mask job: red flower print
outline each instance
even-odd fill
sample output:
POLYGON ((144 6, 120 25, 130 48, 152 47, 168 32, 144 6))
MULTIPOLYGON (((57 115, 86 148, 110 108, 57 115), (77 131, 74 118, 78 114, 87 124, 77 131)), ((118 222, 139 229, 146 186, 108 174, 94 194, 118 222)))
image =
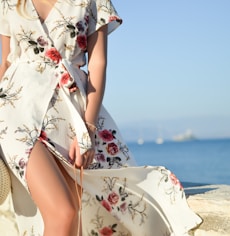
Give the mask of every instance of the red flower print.
POLYGON ((112 155, 116 155, 114 154, 118 153, 119 150, 117 145, 116 144, 112 142, 113 143, 109 143, 106 148, 108 153, 112 155))
POLYGON ((62 58, 60 54, 56 49, 57 48, 50 48, 50 49, 46 51, 45 56, 49 58, 53 61, 57 63, 59 63, 59 62, 62 58))
POLYGON ((173 184, 173 185, 177 186, 177 185, 181 188, 179 189, 183 189, 183 187, 180 182, 177 178, 173 173, 170 173, 170 177, 171 181, 173 184))
POLYGON ((84 19, 87 25, 89 22, 89 16, 85 16, 84 19))
POLYGON ((77 82, 73 82, 71 86, 69 88, 70 93, 76 92, 79 88, 78 87, 76 83, 77 82))
POLYGON ((106 200, 102 200, 101 203, 104 208, 108 211, 111 212, 112 210, 111 206, 110 205, 106 200))
POLYGON ((101 229, 100 228, 99 232, 101 236, 111 236, 113 234, 113 230, 109 227, 105 227, 101 229))
POLYGON ((109 194, 108 199, 109 203, 112 205, 118 204, 117 203, 119 200, 119 196, 114 192, 113 192, 109 194))
POLYGON ((83 50, 85 50, 87 46, 87 39, 86 35, 80 35, 78 36, 77 37, 77 42, 79 47, 83 50))
POLYGON ((120 23, 122 23, 122 21, 119 17, 115 16, 111 16, 110 15, 109 22, 116 21, 120 23))
POLYGON ((112 141, 114 138, 112 132, 108 130, 103 130, 98 133, 98 134, 101 139, 106 142, 112 141))
POLYGON ((47 135, 45 131, 41 131, 39 138, 40 141, 47 140, 47 135))
POLYGON ((103 153, 98 153, 95 155, 95 159, 100 162, 105 162, 105 157, 103 153))
POLYGON ((63 73, 61 77, 60 84, 63 85, 67 84, 70 79, 70 76, 68 72, 64 73, 63 73))

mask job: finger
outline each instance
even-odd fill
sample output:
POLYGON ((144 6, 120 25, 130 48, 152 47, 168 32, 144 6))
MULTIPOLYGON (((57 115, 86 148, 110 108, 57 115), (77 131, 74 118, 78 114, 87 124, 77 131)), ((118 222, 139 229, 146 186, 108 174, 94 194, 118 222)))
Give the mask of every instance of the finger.
POLYGON ((74 161, 76 156, 75 153, 75 142, 73 141, 70 146, 69 152, 69 156, 72 161, 74 161))
POLYGON ((80 155, 80 149, 77 143, 75 151, 75 159, 76 157, 75 162, 75 164, 79 169, 82 165, 83 167, 84 162, 83 161, 83 155, 80 155))
POLYGON ((89 166, 93 161, 94 157, 94 153, 95 153, 94 149, 90 149, 90 151, 89 149, 85 155, 84 168, 88 168, 89 166))

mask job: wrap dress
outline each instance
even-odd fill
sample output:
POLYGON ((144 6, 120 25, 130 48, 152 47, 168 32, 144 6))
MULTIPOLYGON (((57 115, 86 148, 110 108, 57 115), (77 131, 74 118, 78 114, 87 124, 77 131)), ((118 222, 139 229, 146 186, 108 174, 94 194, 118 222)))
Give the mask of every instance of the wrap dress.
MULTIPOLYGON (((10 43, 11 51, 7 59, 11 64, 5 73, 0 84, 0 141, 2 156, 10 171, 12 182, 12 197, 18 231, 18 235, 34 235, 38 236, 43 234, 43 223, 39 210, 33 202, 30 196, 25 178, 26 168, 30 153, 36 141, 40 140, 54 155, 63 165, 71 176, 79 182, 79 170, 75 170, 68 156, 68 151, 72 140, 76 135, 81 154, 91 147, 91 141, 83 119, 86 103, 87 74, 82 68, 86 63, 86 57, 87 37, 104 25, 108 24, 108 33, 112 32, 122 22, 110 0, 58 0, 45 20, 41 22, 34 6, 32 0, 27 0, 24 9, 19 13, 16 9, 17 0, 1 0, 0 5, 0 34, 10 36, 10 43)), ((83 227, 83 235, 122 236, 153 236, 186 235, 190 229, 200 224, 201 220, 188 206, 183 188, 176 176, 164 167, 158 166, 149 166, 137 167, 135 162, 116 125, 102 105, 98 119, 96 137, 96 149, 94 161, 87 170, 84 170, 83 179, 82 217, 83 227)))

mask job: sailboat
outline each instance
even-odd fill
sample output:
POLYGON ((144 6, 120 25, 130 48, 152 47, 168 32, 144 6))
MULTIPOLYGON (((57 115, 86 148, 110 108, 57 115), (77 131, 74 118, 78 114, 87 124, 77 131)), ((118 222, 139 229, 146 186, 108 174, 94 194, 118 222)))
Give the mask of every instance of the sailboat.
POLYGON ((164 139, 162 137, 162 128, 160 125, 158 128, 158 136, 156 140, 155 139, 156 144, 163 144, 164 143, 164 139))
POLYGON ((144 144, 144 139, 140 137, 139 139, 138 137, 137 143, 140 145, 144 144))
POLYGON ((163 144, 164 142, 163 138, 162 137, 158 137, 155 142, 157 143, 155 144, 163 144))

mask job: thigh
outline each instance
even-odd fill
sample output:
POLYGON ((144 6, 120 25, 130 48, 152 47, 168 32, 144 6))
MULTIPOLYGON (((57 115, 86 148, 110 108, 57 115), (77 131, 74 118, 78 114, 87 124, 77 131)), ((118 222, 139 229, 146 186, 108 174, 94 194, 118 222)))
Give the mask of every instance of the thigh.
POLYGON ((53 156, 47 149, 43 144, 37 141, 30 155, 27 167, 26 177, 29 189, 33 199, 38 207, 43 217, 48 217, 55 216, 57 210, 57 206, 62 206, 63 209, 71 207, 76 208, 75 201, 72 192, 68 183, 62 172, 56 162, 53 156))

